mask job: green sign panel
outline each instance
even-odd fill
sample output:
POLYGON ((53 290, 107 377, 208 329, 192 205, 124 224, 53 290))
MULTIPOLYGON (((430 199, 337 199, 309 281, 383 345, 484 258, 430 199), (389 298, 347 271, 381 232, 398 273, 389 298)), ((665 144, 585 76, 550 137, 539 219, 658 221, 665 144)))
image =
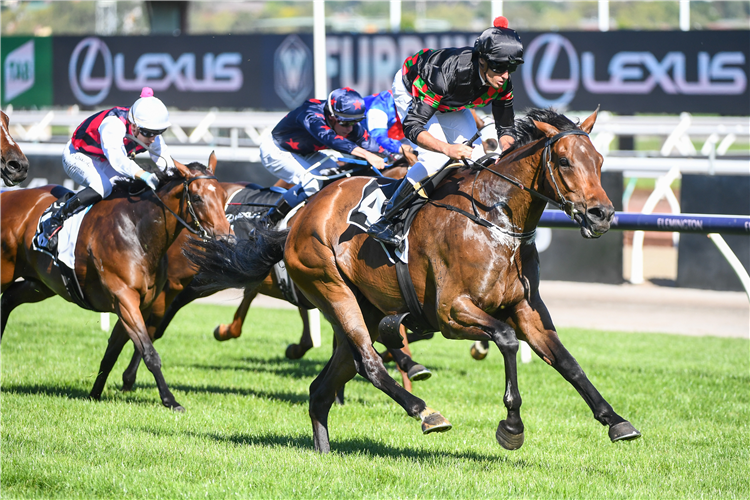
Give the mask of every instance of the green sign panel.
POLYGON ((29 37, 3 37, 0 41, 1 70, 0 87, 0 99, 3 108, 10 104, 17 108, 37 108, 53 106, 52 64, 52 38, 48 37, 39 38, 29 37))

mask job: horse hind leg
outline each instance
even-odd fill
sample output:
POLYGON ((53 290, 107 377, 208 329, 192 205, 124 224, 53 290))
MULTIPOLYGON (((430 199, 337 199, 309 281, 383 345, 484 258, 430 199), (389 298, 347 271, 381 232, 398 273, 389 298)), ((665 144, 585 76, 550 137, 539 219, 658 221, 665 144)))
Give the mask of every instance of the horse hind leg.
POLYGON ((1 340, 9 318, 10 313, 17 307, 22 304, 40 302, 56 294, 40 281, 32 280, 25 280, 23 281, 13 282, 3 293, 0 302, 0 340, 1 340))
POLYGON ((128 392, 132 391, 136 381, 137 371, 141 363, 142 357, 139 351, 134 346, 134 351, 130 363, 122 375, 123 383, 122 392, 128 392))
POLYGON ((334 350, 332 357, 316 379, 311 383, 310 388, 309 413, 312 425, 315 450, 322 453, 330 453, 330 444, 328 430, 328 416, 331 407, 336 399, 337 393, 344 385, 357 374, 351 353, 347 346, 338 345, 334 350))
POLYGON ((240 337, 243 324, 252 302, 258 294, 258 288, 246 288, 244 292, 242 301, 235 313, 233 321, 229 325, 223 324, 218 325, 214 331, 214 338, 219 341, 223 341, 240 337))
POLYGON ((309 310, 302 307, 298 307, 299 314, 303 322, 303 331, 299 343, 295 344, 289 344, 285 352, 285 356, 289 359, 301 359, 313 346, 310 328, 309 310))
POLYGON ((105 353, 102 359, 98 373, 90 393, 90 398, 99 401, 106 384, 107 379, 123 348, 129 339, 128 335, 120 319, 119 318, 111 333, 105 353))

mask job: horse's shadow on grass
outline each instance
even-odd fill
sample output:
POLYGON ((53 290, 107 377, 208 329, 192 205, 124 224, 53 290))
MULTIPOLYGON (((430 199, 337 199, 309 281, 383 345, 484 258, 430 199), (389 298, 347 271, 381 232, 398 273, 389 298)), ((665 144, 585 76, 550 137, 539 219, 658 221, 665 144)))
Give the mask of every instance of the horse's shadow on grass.
POLYGON ((38 395, 56 397, 64 397, 70 399, 89 399, 89 391, 80 389, 75 387, 63 387, 54 385, 34 384, 3 384, 2 388, 2 392, 8 394, 38 395))
MULTIPOLYGON (((484 455, 469 451, 421 450, 397 446, 392 446, 375 440, 364 438, 349 438, 337 440, 332 446, 334 453, 341 455, 364 455, 376 458, 396 459, 405 458, 418 462, 433 464, 446 458, 451 458, 495 465, 499 463, 521 469, 535 468, 539 466, 520 458, 514 458, 490 454, 484 455)), ((194 437, 211 439, 220 443, 226 443, 239 446, 262 446, 270 448, 283 447, 293 448, 302 451, 314 451, 313 437, 270 434, 251 435, 237 434, 228 436, 212 433, 192 433, 194 437)))
POLYGON ((252 373, 270 373, 275 375, 299 378, 311 378, 317 376, 322 370, 325 365, 325 362, 307 360, 291 360, 284 358, 267 358, 242 356, 241 358, 232 360, 229 364, 205 364, 199 363, 181 365, 186 367, 204 370, 221 371, 242 371, 252 373))
POLYGON ((295 404, 307 403, 310 397, 306 394, 301 394, 292 392, 272 391, 259 391, 247 388, 228 387, 224 386, 208 385, 197 386, 186 384, 171 384, 170 388, 176 391, 180 391, 185 393, 204 394, 213 394, 232 395, 274 400, 295 404))

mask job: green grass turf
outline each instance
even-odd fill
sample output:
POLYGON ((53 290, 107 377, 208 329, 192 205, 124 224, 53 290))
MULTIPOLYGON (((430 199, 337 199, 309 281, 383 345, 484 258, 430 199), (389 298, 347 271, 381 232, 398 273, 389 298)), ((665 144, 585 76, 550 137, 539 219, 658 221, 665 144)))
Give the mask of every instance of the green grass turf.
MULTIPOLYGON (((502 402, 504 379, 502 358, 495 348, 482 363, 469 358, 469 343, 439 339, 411 345, 416 358, 434 371, 431 380, 414 383, 415 393, 454 423, 450 432, 425 436, 401 408, 359 376, 346 386, 346 406, 332 408, 329 423, 333 453, 323 456, 313 452, 308 407, 308 386, 327 361, 329 348, 313 349, 301 362, 284 359, 285 346, 298 338, 301 323, 295 311, 253 309, 242 338, 219 344, 211 335, 215 325, 232 317, 232 307, 194 304, 181 312, 164 338, 156 343, 168 383, 187 413, 176 414, 161 406, 152 375, 142 367, 134 393, 120 393, 121 374, 133 349, 127 345, 99 402, 86 400, 109 336, 99 330, 99 317, 56 298, 20 307, 12 314, 2 344, 1 417, 2 423, 0 494, 5 498, 559 498, 748 498, 749 456, 748 436, 750 372, 747 340, 589 331, 565 329, 560 336, 606 399, 644 434, 640 440, 612 444, 576 391, 539 358, 518 367, 526 441, 520 451, 504 451, 493 438, 498 421, 506 415, 502 402)), ((330 346, 331 328, 324 328, 323 343, 330 346)))

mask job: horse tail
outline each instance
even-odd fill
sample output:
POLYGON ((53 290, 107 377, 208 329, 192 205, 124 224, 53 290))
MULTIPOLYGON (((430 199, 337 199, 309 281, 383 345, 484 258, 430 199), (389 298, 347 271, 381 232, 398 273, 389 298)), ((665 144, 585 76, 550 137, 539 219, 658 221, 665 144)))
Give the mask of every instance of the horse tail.
POLYGON ((211 293, 230 288, 243 288, 260 283, 265 279, 274 265, 283 259, 284 248, 289 229, 276 230, 248 221, 252 227, 251 236, 247 239, 230 236, 219 239, 200 241, 193 238, 183 250, 184 255, 199 269, 189 287, 205 292, 211 293))

